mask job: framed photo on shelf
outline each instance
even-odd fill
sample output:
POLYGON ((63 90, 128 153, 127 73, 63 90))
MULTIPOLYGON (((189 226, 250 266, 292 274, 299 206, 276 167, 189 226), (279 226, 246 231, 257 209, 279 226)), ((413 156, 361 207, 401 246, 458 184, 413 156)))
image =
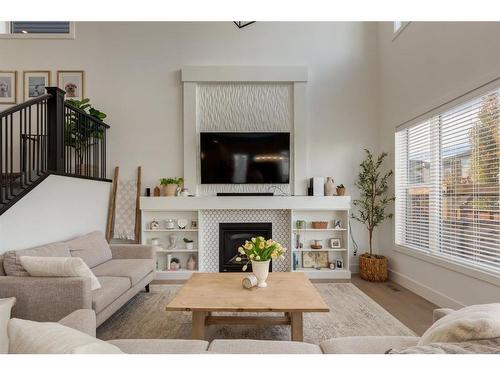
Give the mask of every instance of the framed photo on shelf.
POLYGON ((35 98, 46 93, 45 88, 50 85, 51 71, 23 71, 23 100, 25 101, 30 99, 35 98))
POLYGON ((329 267, 328 255, 328 251, 307 251, 303 252, 302 261, 302 266, 305 268, 318 268, 316 267, 325 268, 329 267))
POLYGON ((336 269, 343 269, 343 267, 344 263, 342 259, 337 259, 336 262, 336 269))
POLYGON ((0 71, 0 104, 15 104, 17 101, 17 71, 0 71))
POLYGON ((85 75, 84 71, 70 71, 62 70, 57 72, 57 86, 66 92, 66 99, 82 100, 85 96, 85 75))
POLYGON ((335 249, 340 249, 342 245, 341 243, 341 239, 339 238, 331 238, 329 241, 330 248, 335 249))

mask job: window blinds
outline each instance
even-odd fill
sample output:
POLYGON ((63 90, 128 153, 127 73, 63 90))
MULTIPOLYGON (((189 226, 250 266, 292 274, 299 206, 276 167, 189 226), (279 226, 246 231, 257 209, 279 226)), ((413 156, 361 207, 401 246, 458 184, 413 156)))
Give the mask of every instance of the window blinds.
POLYGON ((396 243, 412 249, 447 258, 477 268, 500 273, 500 89, 496 89, 408 127, 396 132, 396 243))

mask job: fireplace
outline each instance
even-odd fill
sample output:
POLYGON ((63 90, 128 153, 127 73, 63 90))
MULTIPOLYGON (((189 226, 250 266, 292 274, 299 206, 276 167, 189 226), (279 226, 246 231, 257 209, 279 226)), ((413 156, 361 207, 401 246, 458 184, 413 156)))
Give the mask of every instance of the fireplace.
MULTIPOLYGON (((272 223, 219 223, 219 272, 242 272, 242 267, 246 262, 246 258, 243 257, 242 262, 237 262, 236 257, 240 256, 238 253, 238 247, 245 243, 246 240, 249 240, 253 237, 263 236, 266 239, 272 238, 272 223)), ((251 262, 248 266, 247 272, 251 272, 251 262)), ((270 262, 269 270, 271 271, 272 267, 270 262)))

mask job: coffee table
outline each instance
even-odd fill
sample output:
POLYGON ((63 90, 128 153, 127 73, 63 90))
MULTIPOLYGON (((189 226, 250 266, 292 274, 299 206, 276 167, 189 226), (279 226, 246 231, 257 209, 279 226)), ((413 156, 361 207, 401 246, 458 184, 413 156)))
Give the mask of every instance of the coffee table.
POLYGON ((241 282, 246 273, 194 273, 173 299, 166 307, 166 311, 192 311, 192 339, 205 339, 205 327, 209 325, 240 325, 244 324, 267 325, 290 325, 292 341, 303 341, 303 312, 329 312, 329 308, 305 274, 298 272, 273 272, 268 275, 267 288, 258 288, 246 289, 242 287, 241 282), (213 316, 212 312, 282 312, 284 316, 213 316))

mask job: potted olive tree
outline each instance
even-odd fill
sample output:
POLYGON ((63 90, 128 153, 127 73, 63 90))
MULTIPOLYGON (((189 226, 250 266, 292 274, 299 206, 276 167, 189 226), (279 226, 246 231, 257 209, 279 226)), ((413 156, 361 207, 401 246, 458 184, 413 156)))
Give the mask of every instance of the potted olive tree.
POLYGON ((175 177, 171 178, 164 178, 160 179, 160 183, 164 188, 164 195, 169 196, 175 196, 179 187, 182 186, 183 182, 184 182, 183 178, 179 177, 175 177))
POLYGON ((375 158, 370 151, 365 149, 366 153, 366 159, 360 164, 361 170, 355 185, 360 190, 360 198, 353 201, 354 206, 358 209, 357 213, 353 214, 353 218, 365 225, 368 231, 369 239, 369 251, 359 256, 359 270, 361 278, 370 281, 387 281, 387 276, 388 262, 386 257, 381 255, 373 254, 372 242, 374 229, 378 226, 386 219, 392 217, 392 213, 387 213, 386 211, 390 203, 396 198, 388 193, 388 180, 393 174, 392 170, 384 174, 380 170, 387 153, 384 152, 375 158))

